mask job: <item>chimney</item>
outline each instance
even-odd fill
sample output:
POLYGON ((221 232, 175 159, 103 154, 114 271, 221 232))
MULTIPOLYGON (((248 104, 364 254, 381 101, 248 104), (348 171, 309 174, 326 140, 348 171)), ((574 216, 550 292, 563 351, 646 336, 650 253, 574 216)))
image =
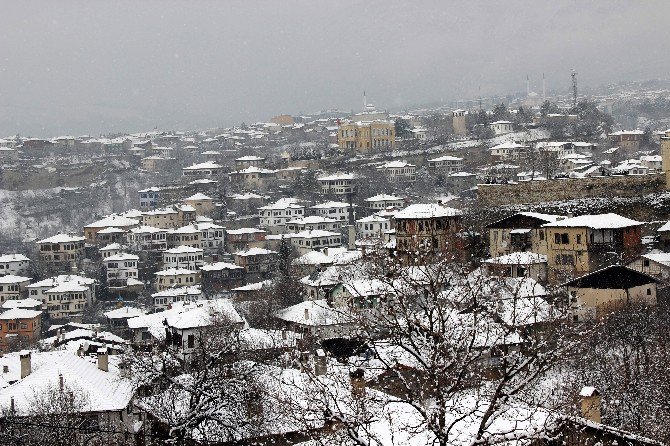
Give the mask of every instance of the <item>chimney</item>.
POLYGON ((77 356, 81 357, 82 355, 83 357, 84 348, 83 344, 80 344, 77 351, 77 356))
POLYGON ((327 371, 327 357, 325 351, 319 348, 316 352, 314 371, 317 376, 325 375, 327 371))
POLYGON ((13 414, 15 411, 15 401, 13 395, 10 400, 10 412, 13 414))
POLYGON ((21 380, 31 374, 31 351, 20 351, 20 360, 21 372, 20 374, 21 380))
POLYGON ((355 245, 356 233, 355 226, 353 225, 348 225, 347 229, 348 231, 348 245, 347 249, 351 251, 355 250, 355 245))
POLYGON ((599 423, 601 422, 601 402, 602 400, 599 392, 593 387, 583 387, 579 395, 579 400, 581 416, 587 420, 599 423))
POLYGON ((357 369, 349 373, 350 378, 350 382, 352 390, 352 394, 356 397, 364 396, 366 384, 364 377, 364 371, 360 368, 357 369))
POLYGON ((9 367, 7 365, 3 365, 3 373, 8 373, 9 371, 9 367))
POLYGON ((324 255, 328 256, 328 247, 323 248, 323 251, 322 251, 324 255))
POLYGON ((59 373, 59 389, 62 391, 64 388, 64 380, 63 375, 59 373))
POLYGON ((108 351, 106 347, 104 347, 97 350, 97 360, 98 368, 103 371, 108 372, 108 368, 109 358, 108 351))
POLYGON ((304 319, 307 320, 309 319, 309 310, 310 309, 306 308, 304 310, 304 319))

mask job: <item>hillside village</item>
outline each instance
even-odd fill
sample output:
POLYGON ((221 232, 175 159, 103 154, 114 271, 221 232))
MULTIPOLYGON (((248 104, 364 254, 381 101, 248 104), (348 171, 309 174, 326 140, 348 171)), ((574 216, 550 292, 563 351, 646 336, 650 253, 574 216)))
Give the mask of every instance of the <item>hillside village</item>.
POLYGON ((0 140, 0 437, 26 444, 136 444, 233 445, 404 444, 656 445, 670 442, 666 343, 670 267, 670 116, 628 113, 668 99, 670 91, 658 86, 623 85, 612 91, 576 96, 531 92, 514 97, 481 99, 396 113, 379 110, 364 97, 364 108, 355 112, 325 111, 308 116, 277 115, 266 122, 198 131, 153 131, 102 136, 6 137, 0 140))

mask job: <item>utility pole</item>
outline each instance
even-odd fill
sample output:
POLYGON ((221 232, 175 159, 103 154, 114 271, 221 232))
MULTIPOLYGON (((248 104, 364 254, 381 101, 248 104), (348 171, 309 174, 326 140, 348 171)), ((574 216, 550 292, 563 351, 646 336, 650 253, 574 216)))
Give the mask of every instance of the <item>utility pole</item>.
POLYGON ((577 72, 573 69, 571 73, 572 80, 573 100, 573 107, 576 107, 577 103, 578 88, 577 87, 577 80, 576 75, 577 77, 577 72))

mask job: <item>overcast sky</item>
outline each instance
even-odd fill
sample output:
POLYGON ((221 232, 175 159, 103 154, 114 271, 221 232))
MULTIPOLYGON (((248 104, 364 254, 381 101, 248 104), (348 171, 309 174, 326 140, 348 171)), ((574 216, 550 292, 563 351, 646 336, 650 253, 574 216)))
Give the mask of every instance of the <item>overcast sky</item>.
POLYGON ((668 77, 670 70, 670 1, 464 1, 274 1, 213 1, 209 2, 131 1, 50 1, 3 1, 0 14, 0 135, 50 136, 148 130, 153 128, 183 130, 223 126, 267 120, 279 113, 297 114, 332 108, 357 111, 362 105, 362 90, 368 90, 368 100, 383 109, 476 96, 506 93, 524 90, 526 73, 540 92, 542 71, 546 74, 548 88, 567 89, 573 66, 584 85, 668 77))

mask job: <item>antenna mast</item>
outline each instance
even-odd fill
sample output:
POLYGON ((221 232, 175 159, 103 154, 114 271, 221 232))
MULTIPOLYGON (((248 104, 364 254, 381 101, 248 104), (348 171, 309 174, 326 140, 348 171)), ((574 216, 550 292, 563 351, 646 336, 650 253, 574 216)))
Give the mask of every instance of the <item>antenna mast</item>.
POLYGON ((577 80, 576 75, 577 77, 577 72, 573 69, 571 74, 572 80, 573 100, 573 107, 576 107, 577 103, 578 88, 577 87, 577 80))
POLYGON ((546 85, 544 72, 543 74, 543 104, 546 100, 546 85))

